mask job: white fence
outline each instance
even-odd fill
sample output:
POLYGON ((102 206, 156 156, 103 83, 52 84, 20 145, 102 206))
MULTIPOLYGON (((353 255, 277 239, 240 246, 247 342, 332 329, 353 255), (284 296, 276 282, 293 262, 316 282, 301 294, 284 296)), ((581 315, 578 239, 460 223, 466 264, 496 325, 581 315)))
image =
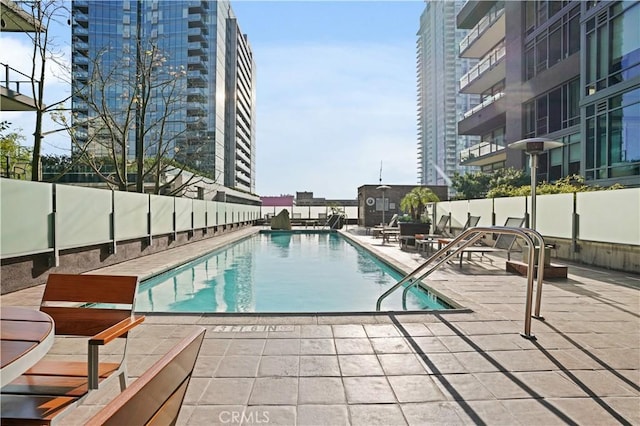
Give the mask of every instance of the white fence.
POLYGON ((53 184, 16 180, 2 179, 0 183, 0 255, 3 259, 38 253, 52 252, 57 259, 58 250, 107 243, 111 243, 115 251, 117 242, 146 237, 150 240, 156 236, 188 231, 251 221, 260 218, 260 206, 229 203, 116 191, 57 184, 53 184))
MULTIPOLYGON (((640 245, 640 188, 628 188, 618 190, 541 195, 537 196, 536 228, 543 236, 548 237, 631 245, 640 245)), ((531 210, 531 197, 511 197, 503 198, 452 201, 436 203, 431 211, 436 222, 441 215, 451 215, 451 227, 460 228, 465 224, 468 215, 481 216, 479 226, 504 225, 506 217, 528 217, 531 210)))

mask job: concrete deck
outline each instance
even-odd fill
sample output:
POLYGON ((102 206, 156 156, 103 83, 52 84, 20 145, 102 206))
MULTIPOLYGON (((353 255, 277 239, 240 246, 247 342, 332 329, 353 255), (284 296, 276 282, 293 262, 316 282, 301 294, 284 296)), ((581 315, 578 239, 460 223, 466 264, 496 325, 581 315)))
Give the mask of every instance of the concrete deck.
MULTIPOLYGON (((131 381, 171 348, 195 324, 207 327, 207 333, 179 420, 180 425, 242 424, 297 425, 515 424, 640 424, 640 276, 570 265, 568 280, 545 281, 542 304, 545 321, 534 320, 532 330, 538 339, 533 341, 522 338, 526 278, 504 272, 504 259, 486 255, 484 260, 448 265, 434 274, 428 285, 443 295, 471 311, 433 314, 390 313, 357 315, 148 315, 145 323, 132 332, 127 362, 131 381)), ((252 228, 95 271, 101 273, 151 275, 258 230, 252 228)), ((425 259, 421 254, 401 251, 395 243, 384 244, 370 236, 354 234, 354 238, 397 266, 409 271, 425 259)), ((117 384, 95 392, 77 409, 64 418, 61 424, 81 424, 117 393, 117 384)), ((0 304, 38 307, 43 286, 1 296, 0 304)), ((57 341, 48 357, 68 357, 86 354, 86 345, 78 349, 57 341)))

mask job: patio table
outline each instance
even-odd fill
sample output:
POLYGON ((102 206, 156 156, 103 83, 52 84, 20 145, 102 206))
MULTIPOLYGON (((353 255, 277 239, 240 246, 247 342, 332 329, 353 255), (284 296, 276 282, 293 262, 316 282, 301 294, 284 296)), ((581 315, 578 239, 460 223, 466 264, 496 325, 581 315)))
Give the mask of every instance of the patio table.
POLYGON ((54 342, 54 321, 50 316, 43 312, 36 310, 18 307, 3 307, 0 311, 0 362, 0 382, 2 387, 12 381, 34 365, 48 352, 54 342))

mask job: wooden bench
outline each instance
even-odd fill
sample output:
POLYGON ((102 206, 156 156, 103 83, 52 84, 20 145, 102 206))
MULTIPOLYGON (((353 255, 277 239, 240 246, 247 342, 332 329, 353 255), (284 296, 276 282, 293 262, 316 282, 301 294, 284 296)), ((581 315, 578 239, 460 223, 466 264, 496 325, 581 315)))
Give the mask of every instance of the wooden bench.
POLYGON ((165 424, 170 425, 175 424, 190 380, 205 333, 205 329, 200 327, 184 339, 137 379, 129 387, 110 402, 85 424, 89 426, 108 425, 132 425, 165 424))
POLYGON ((56 336, 87 337, 88 351, 86 362, 44 358, 19 377, 2 388, 1 409, 1 425, 50 424, 86 397, 92 389, 96 389, 106 381, 118 376, 122 391, 126 386, 126 343, 119 362, 99 362, 99 348, 119 338, 126 338, 130 330, 144 321, 144 316, 135 316, 133 312, 138 285, 137 276, 50 274, 43 294, 40 310, 50 315, 54 321, 56 336), (106 304, 98 309, 94 304, 106 304))

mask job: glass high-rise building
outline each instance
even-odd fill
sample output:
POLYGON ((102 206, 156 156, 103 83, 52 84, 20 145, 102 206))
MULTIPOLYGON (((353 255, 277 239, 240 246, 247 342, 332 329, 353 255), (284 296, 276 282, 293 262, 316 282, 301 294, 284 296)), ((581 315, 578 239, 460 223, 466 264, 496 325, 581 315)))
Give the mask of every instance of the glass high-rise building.
POLYGON ((73 96, 74 119, 80 124, 75 136, 82 143, 84 138, 88 150, 98 156, 110 145, 102 142, 114 137, 102 119, 96 120, 96 105, 104 103, 118 120, 135 120, 129 131, 121 135, 120 148, 127 151, 123 157, 132 158, 137 149, 143 149, 146 157, 162 154, 205 175, 214 177, 216 182, 228 187, 253 192, 255 188, 255 66, 249 40, 241 31, 229 1, 205 1, 119 0, 99 1, 73 0, 72 5, 72 40, 73 86, 74 94, 92 91, 91 97, 73 96), (132 104, 133 92, 149 93, 149 100, 136 99, 132 104), (110 79, 108 83, 99 84, 98 78, 110 79), (140 141, 142 128, 149 130, 140 141), (149 76, 141 79, 140 75, 146 72, 149 76))
POLYGON ((477 141, 478 137, 458 135, 457 123, 464 113, 477 104, 479 96, 459 93, 459 79, 475 64, 476 60, 460 58, 458 54, 458 45, 467 32, 456 28, 456 16, 464 1, 427 1, 420 19, 420 28, 417 34, 418 141, 418 183, 425 185, 448 185, 448 179, 456 172, 464 173, 467 168, 459 165, 458 158, 460 151, 477 141))

